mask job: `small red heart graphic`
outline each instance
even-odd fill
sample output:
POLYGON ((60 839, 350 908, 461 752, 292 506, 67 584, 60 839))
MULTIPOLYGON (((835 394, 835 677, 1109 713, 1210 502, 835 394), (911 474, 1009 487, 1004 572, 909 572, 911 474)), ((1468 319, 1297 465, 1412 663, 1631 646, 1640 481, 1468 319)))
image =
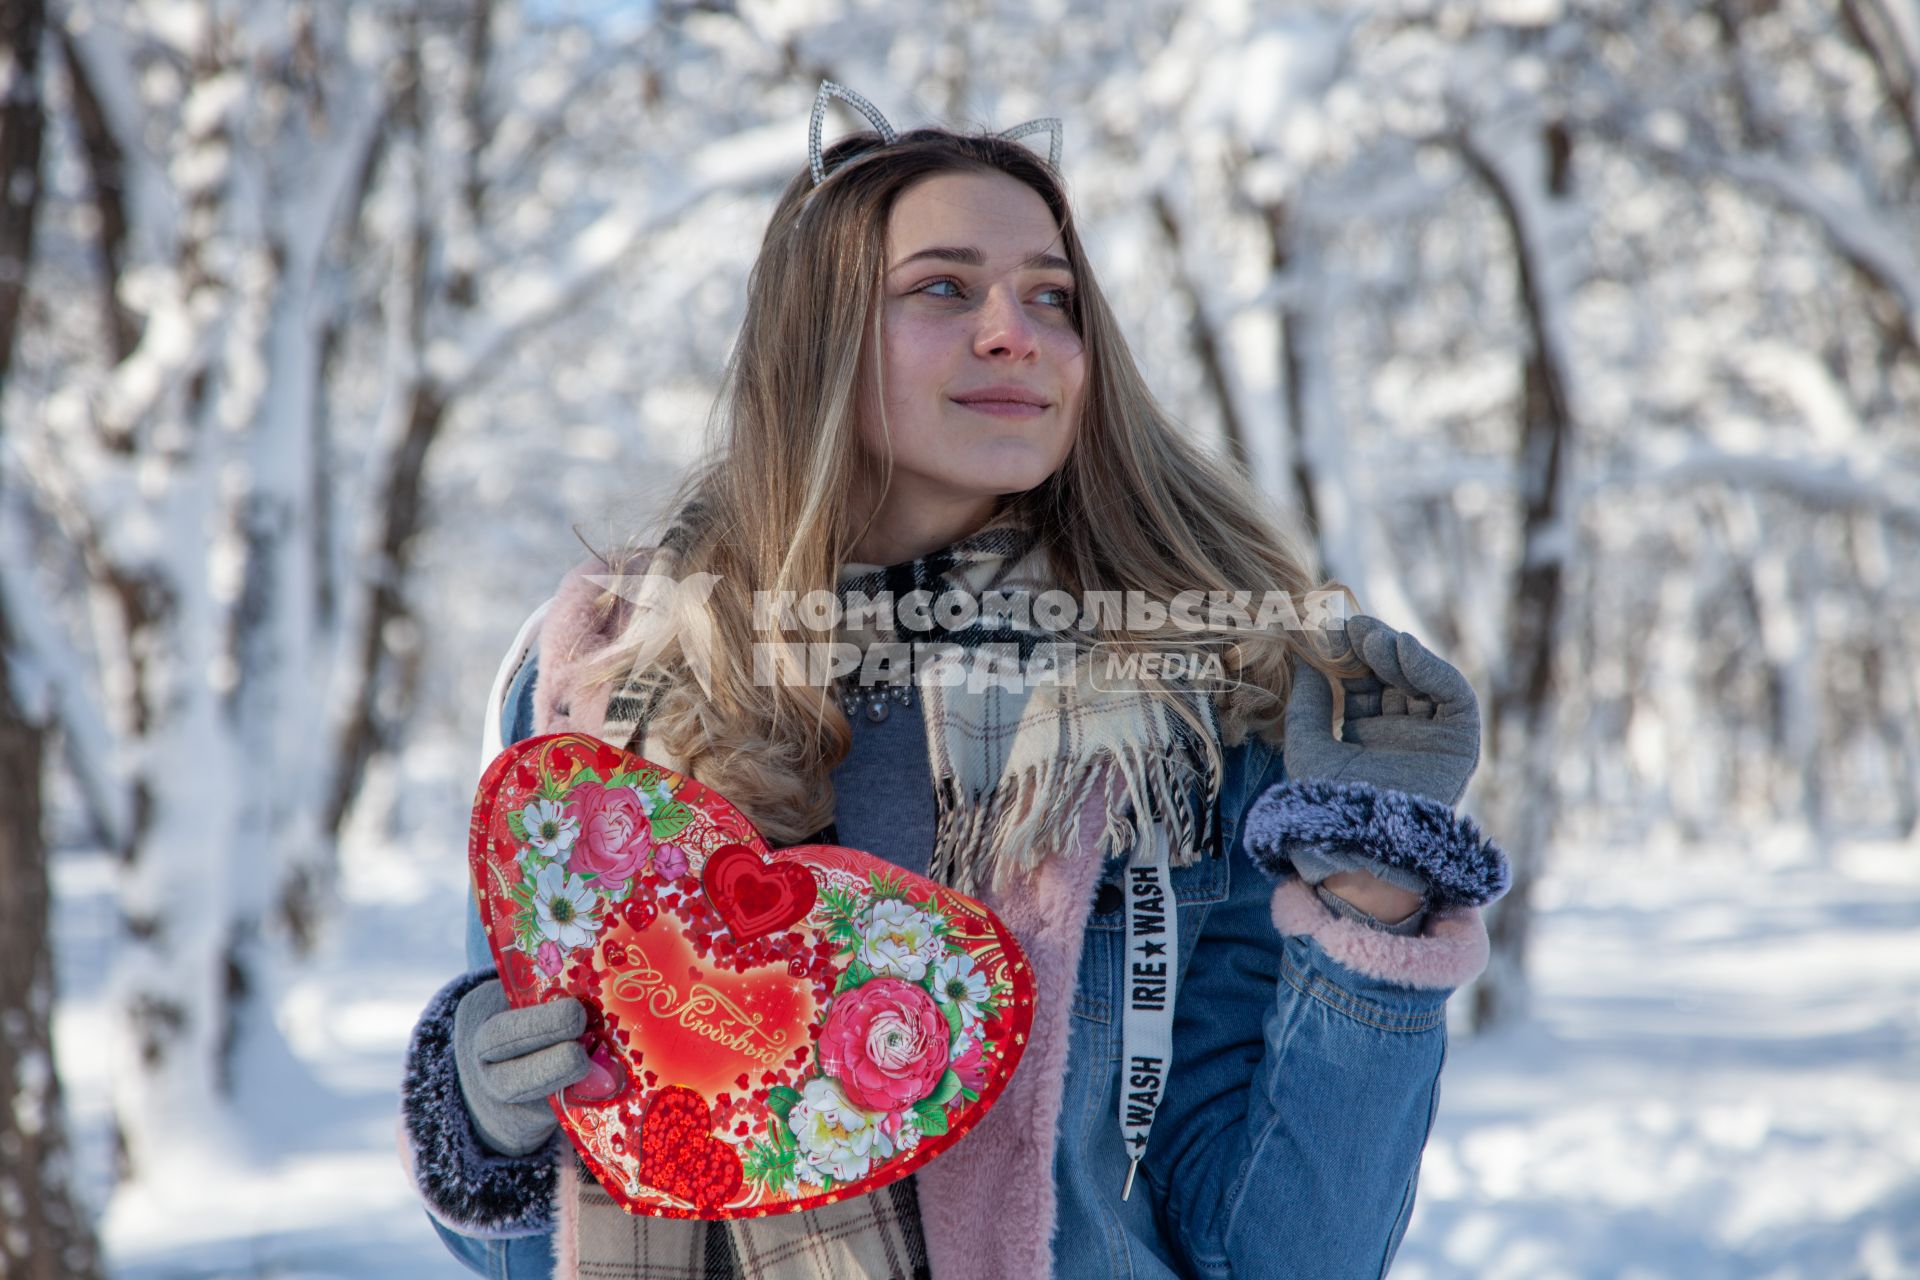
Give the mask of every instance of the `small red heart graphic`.
POLYGON ((733 844, 722 847, 709 858, 702 873, 702 883, 708 897, 736 939, 743 942, 788 928, 806 917, 815 904, 817 887, 813 874, 804 867, 790 862, 769 866, 747 845, 733 844))
POLYGON ((711 1114, 707 1103, 698 1092, 677 1085, 661 1089, 649 1106, 642 1123, 639 1180, 709 1211, 727 1203, 739 1190, 743 1179, 741 1160, 732 1148, 711 1136, 711 1114))

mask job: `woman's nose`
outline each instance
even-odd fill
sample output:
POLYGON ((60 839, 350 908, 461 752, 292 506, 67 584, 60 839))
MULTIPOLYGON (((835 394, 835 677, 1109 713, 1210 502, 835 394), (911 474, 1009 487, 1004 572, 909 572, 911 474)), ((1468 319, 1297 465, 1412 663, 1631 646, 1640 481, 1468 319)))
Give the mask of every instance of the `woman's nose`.
POLYGON ((1017 359, 1025 358, 1037 350, 1039 333, 1012 286, 1001 285, 988 289, 980 306, 975 341, 976 354, 985 356, 1004 355, 1017 359))

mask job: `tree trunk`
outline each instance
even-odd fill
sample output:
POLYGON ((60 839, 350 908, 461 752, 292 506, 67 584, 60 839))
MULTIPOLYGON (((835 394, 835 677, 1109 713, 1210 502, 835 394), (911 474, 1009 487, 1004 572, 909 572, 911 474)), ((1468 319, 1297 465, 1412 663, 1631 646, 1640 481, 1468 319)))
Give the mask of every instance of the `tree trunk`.
POLYGON ((38 67, 44 28, 44 0, 0 0, 0 49, 10 61, 8 90, 0 98, 0 390, 5 387, 30 264, 35 220, 40 201, 40 158, 45 133, 38 67))
MULTIPOLYGON (((22 671, 3 587, 0 583, 0 777, 9 780, 8 801, 0 807, 0 981, 0 1215, 0 1280, 85 1280, 100 1274, 96 1245, 88 1219, 72 1192, 60 1085, 55 1066, 51 1026, 55 987, 49 925, 53 915, 42 823, 45 723, 15 690, 29 687, 31 659, 22 671)), ((5 0, 0 5, 0 48, 11 61, 12 86, 0 108, 0 308, 0 390, 5 388, 32 256, 44 131, 39 72, 45 20, 42 0, 5 0)), ((10 571, 8 561, 0 558, 0 575, 10 571)))
POLYGON ((1185 232, 1165 190, 1156 188, 1151 198, 1152 209, 1168 244, 1176 287, 1189 307, 1189 343, 1218 411, 1227 453, 1243 475, 1252 473, 1246 436, 1221 335, 1206 306, 1206 291, 1197 282, 1184 261, 1185 232))
POLYGON ((44 731, 12 692, 18 678, 4 601, 0 599, 0 776, 10 780, 9 799, 0 811, 0 943, 0 1095, 9 1101, 0 1108, 0 1205, 4 1205, 6 1229, 0 1232, 0 1280, 81 1280, 101 1274, 89 1219, 72 1193, 61 1089, 55 1067, 51 1031, 55 986, 48 928, 52 905, 41 819, 41 789, 44 731))
POLYGON ((1488 715, 1487 758, 1496 764, 1495 828, 1510 858, 1513 882, 1508 894, 1486 910, 1492 952, 1486 973, 1473 985, 1469 1022, 1477 1032, 1520 1017, 1527 1004, 1525 971, 1531 932, 1531 896, 1553 824, 1556 802, 1551 734, 1555 705, 1553 658, 1563 599, 1564 568, 1579 517, 1569 504, 1567 477, 1574 428, 1565 358, 1557 340, 1561 322, 1544 242, 1546 228, 1535 224, 1535 210, 1566 199, 1570 185, 1571 136, 1556 122, 1543 128, 1538 188, 1523 191, 1492 157, 1468 138, 1461 151, 1496 203, 1511 240, 1528 340, 1523 375, 1522 420, 1517 452, 1521 505, 1520 553, 1508 612, 1505 661, 1497 670, 1488 715))
MULTIPOLYGON (((1283 302, 1278 309, 1280 381, 1284 400, 1284 419, 1289 439, 1291 494, 1306 526, 1313 531, 1317 544, 1321 543, 1321 522, 1316 495, 1319 486, 1309 439, 1310 397, 1307 381, 1314 373, 1308 369, 1306 350, 1311 344, 1306 338, 1311 322, 1303 305, 1283 302)), ((1269 238, 1271 271, 1278 277, 1294 265, 1290 205, 1275 201, 1261 207, 1269 238)), ((1326 546, 1318 545, 1322 564, 1328 563, 1326 546)))

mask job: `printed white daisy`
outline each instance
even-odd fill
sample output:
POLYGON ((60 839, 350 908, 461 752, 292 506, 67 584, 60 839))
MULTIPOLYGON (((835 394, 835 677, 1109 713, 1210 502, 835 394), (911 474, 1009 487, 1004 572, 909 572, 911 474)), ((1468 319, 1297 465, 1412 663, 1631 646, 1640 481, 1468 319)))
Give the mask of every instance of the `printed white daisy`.
POLYGON ((874 1161, 892 1156, 895 1144, 880 1130, 880 1118, 851 1104, 833 1081, 817 1077, 806 1084, 788 1116, 788 1124, 800 1148, 803 1160, 817 1173, 845 1182, 865 1176, 874 1161))
POLYGON ((935 932, 936 919, 899 899, 876 899, 863 914, 860 924, 861 940, 857 958, 877 976, 893 976, 919 983, 945 947, 945 941, 935 932))
POLYGON ((534 903, 537 924, 543 936, 554 941, 562 948, 572 948, 591 942, 599 925, 598 919, 590 914, 597 897, 580 876, 568 876, 561 864, 555 862, 542 869, 535 880, 534 903))
POLYGON ((550 858, 561 858, 573 845, 579 834, 579 824, 577 819, 565 813, 561 805, 555 800, 541 800, 529 805, 520 815, 522 826, 527 834, 530 846, 550 858))
POLYGON ((989 995, 990 986, 986 976, 978 971, 968 955, 950 951, 935 963, 932 993, 936 1001, 943 1006, 951 1005, 958 1011, 963 1029, 972 1029, 983 1020, 983 1007, 989 995))

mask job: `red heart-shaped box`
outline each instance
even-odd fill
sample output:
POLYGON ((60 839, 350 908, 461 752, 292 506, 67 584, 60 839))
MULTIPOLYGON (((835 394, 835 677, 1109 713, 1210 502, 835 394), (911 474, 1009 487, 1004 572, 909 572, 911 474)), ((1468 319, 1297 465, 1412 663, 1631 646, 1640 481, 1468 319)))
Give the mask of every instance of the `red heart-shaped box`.
POLYGON ((629 1213, 718 1220, 800 1211, 873 1190, 907 1175, 957 1142, 991 1108, 1017 1065, 1031 1026, 1034 994, 1031 968, 1013 936, 984 904, 858 850, 815 844, 770 851, 743 813, 701 783, 579 733, 533 737, 505 750, 484 773, 472 815, 469 854, 482 919, 507 997, 516 1008, 567 994, 587 1005, 593 1074, 553 1102, 560 1124, 602 1185, 629 1213))

